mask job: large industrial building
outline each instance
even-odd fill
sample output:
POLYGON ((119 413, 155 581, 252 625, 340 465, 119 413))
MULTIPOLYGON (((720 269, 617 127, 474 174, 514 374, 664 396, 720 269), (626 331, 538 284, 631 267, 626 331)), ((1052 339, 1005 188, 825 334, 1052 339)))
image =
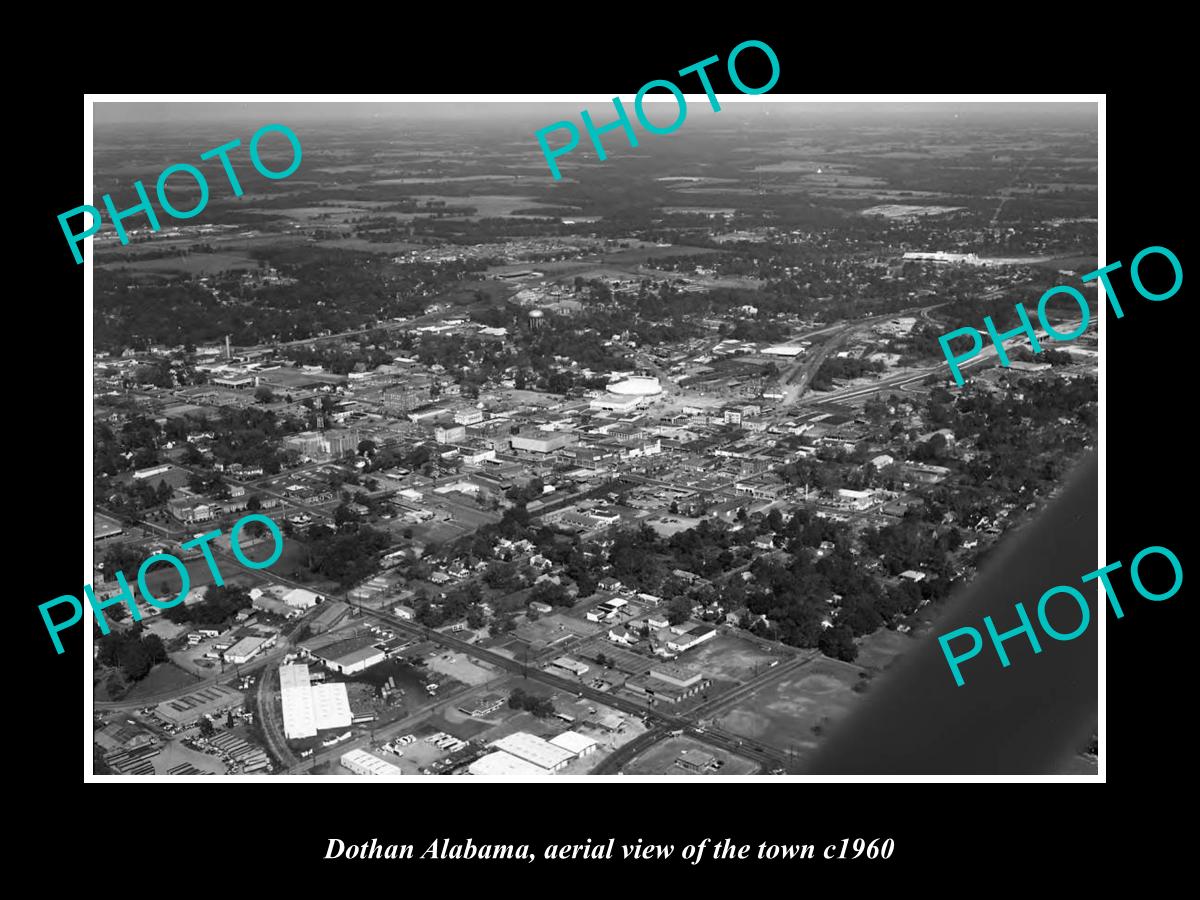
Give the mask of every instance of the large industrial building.
POLYGON ((302 651, 325 665, 326 669, 348 675, 355 674, 384 661, 387 657, 379 638, 373 634, 368 633, 331 641, 315 638, 300 644, 302 651))
POLYGON ((492 747, 506 752, 537 767, 541 774, 550 774, 563 768, 577 755, 573 752, 534 735, 524 732, 515 732, 492 743, 492 747))
POLYGON ((363 750, 355 749, 343 754, 341 758, 341 763, 343 767, 358 775, 375 776, 399 776, 403 774, 400 768, 363 750))
POLYGON ((469 774, 477 776, 503 778, 542 777, 548 774, 545 770, 535 765, 504 751, 494 751, 472 762, 468 768, 469 774))
POLYGON ((281 702, 283 713, 285 736, 292 741, 314 736, 322 729, 345 729, 351 725, 352 717, 345 683, 334 683, 311 685, 307 664, 284 665, 279 668, 281 702))

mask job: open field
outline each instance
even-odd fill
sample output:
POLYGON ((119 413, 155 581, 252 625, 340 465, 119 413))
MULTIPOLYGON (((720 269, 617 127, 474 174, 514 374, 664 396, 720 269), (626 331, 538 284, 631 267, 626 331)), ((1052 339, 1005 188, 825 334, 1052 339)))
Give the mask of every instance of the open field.
POLYGON ((168 662, 156 665, 145 678, 135 684, 123 699, 130 700, 135 700, 169 691, 183 690, 201 680, 172 663, 168 662))
POLYGON ((460 682, 471 685, 482 684, 495 677, 495 673, 491 669, 470 660, 464 653, 446 651, 437 653, 427 658, 426 668, 434 672, 449 676, 460 682))
POLYGON ((852 689, 862 670, 855 666, 826 658, 820 658, 790 674, 785 678, 767 685, 718 718, 718 726, 732 733, 757 740, 784 750, 794 750, 803 755, 816 747, 822 733, 849 711, 859 697, 852 689), (814 726, 820 727, 818 732, 813 731, 814 726))
POLYGON ((355 237, 346 237, 333 240, 319 240, 317 244, 323 248, 356 250, 375 253, 399 254, 411 250, 422 249, 423 245, 398 241, 389 241, 377 242, 355 237))
POLYGON ((151 259, 127 261, 118 257, 108 256, 101 259, 100 268, 122 267, 137 271, 164 273, 178 273, 191 276, 215 274, 226 270, 255 270, 260 266, 257 261, 241 253, 228 251, 209 253, 192 253, 186 256, 173 256, 151 259))
POLYGON ((932 216, 960 210, 963 207, 957 207, 930 205, 889 204, 869 208, 860 211, 860 215, 878 215, 887 218, 901 218, 915 216, 932 216))
POLYGON ((694 528, 700 523, 701 519, 674 514, 664 514, 660 515, 656 512, 643 521, 661 537, 670 537, 677 533, 694 528))
POLYGON ((622 768, 625 775, 672 775, 676 776, 699 775, 741 775, 754 774, 758 769, 758 765, 751 761, 713 748, 689 737, 676 737, 658 743, 622 768), (719 769, 702 772, 690 770, 677 764, 676 761, 685 750, 692 750, 711 755, 724 764, 719 769))
POLYGON ((721 633, 715 638, 682 655, 677 662, 699 668, 707 675, 715 679, 744 682, 764 670, 772 660, 782 660, 787 658, 771 649, 764 650, 761 645, 749 639, 721 633))

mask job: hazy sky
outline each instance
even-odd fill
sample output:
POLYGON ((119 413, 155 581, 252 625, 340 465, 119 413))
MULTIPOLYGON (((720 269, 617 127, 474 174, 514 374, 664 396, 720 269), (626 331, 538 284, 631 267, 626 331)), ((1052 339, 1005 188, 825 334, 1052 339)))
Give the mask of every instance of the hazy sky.
MULTIPOLYGON (((567 117, 578 121, 580 109, 587 108, 598 124, 609 121, 610 97, 595 101, 550 101, 534 103, 380 102, 114 102, 94 104, 94 122, 99 129, 114 126, 193 125, 207 121, 224 123, 313 122, 350 121, 365 124, 369 122, 431 122, 466 121, 515 125, 524 121, 536 128, 567 117)), ((738 95, 718 94, 725 120, 768 111, 772 117, 800 117, 807 120, 892 122, 899 124, 920 121, 951 121, 957 115, 962 124, 1055 123, 1076 128, 1095 127, 1097 105, 1089 103, 817 103, 739 102, 738 95)), ((689 100, 687 123, 722 114, 713 112, 702 93, 695 101, 689 100)), ((663 91, 647 96, 674 104, 673 98, 663 91)), ((621 95, 623 103, 633 119, 632 96, 621 95)))

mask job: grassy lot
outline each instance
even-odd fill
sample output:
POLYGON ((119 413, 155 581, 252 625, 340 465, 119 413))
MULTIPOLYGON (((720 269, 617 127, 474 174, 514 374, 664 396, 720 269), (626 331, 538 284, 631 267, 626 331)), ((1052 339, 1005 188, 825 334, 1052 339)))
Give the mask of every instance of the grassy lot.
POLYGON ((198 682, 199 679, 172 663, 168 662, 156 665, 145 678, 133 685, 124 699, 134 700, 172 690, 182 690, 198 682))
POLYGON ((863 670, 856 666, 821 657, 779 680, 769 684, 718 718, 718 724, 727 731, 750 738, 758 739, 777 748, 794 750, 802 755, 813 750, 824 733, 850 710, 859 696, 852 690, 863 670))
POLYGON ((743 682, 755 676, 757 667, 759 673, 767 667, 772 660, 785 658, 773 651, 761 649, 761 645, 749 639, 727 634, 722 634, 681 656, 678 662, 698 668, 714 679, 743 682))
POLYGON ((106 257, 100 265, 104 268, 118 267, 147 272, 182 273, 188 275, 198 275, 213 274, 228 270, 257 270, 258 262, 240 253, 234 252, 216 252, 214 253, 194 253, 185 257, 176 256, 145 260, 127 261, 112 257, 106 257))
POLYGON ((490 668, 471 661, 465 654, 455 652, 443 651, 430 656, 427 661, 427 669, 454 679, 459 682, 471 685, 481 684, 494 678, 497 674, 490 668))

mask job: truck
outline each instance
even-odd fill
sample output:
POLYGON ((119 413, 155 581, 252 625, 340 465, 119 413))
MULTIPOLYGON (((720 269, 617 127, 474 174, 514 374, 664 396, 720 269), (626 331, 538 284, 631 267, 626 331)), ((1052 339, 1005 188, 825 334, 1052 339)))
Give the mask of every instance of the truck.
POLYGON ((326 747, 331 747, 345 740, 349 739, 352 735, 352 731, 346 731, 346 732, 338 736, 329 739, 322 742, 322 745, 326 747))

